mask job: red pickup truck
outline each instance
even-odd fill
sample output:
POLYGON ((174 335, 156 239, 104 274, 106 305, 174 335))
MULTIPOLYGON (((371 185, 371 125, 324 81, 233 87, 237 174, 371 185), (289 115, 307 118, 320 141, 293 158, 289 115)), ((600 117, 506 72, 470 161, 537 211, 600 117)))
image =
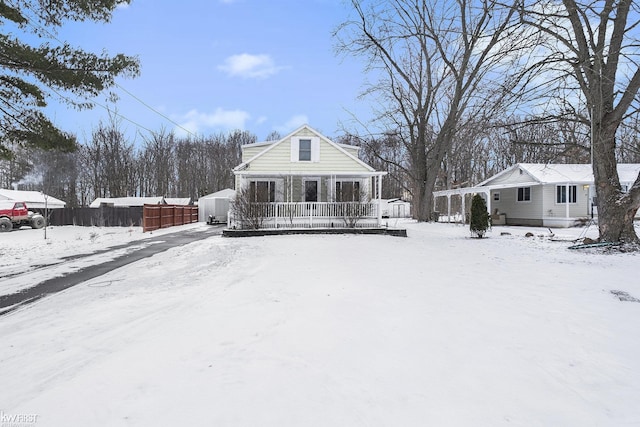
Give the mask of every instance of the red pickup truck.
POLYGON ((39 229, 45 226, 45 219, 42 215, 29 211, 25 203, 24 202, 6 201, 0 201, 0 232, 9 231, 15 228, 19 228, 22 226, 29 226, 35 229, 39 229))

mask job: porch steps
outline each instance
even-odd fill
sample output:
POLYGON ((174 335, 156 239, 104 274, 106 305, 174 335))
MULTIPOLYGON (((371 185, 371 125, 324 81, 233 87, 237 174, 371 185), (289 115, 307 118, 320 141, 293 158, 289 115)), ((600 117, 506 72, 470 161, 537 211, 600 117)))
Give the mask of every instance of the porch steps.
POLYGON ((308 228, 306 229, 270 229, 248 230, 224 229, 222 233, 223 237, 246 237, 263 236, 282 235, 305 234, 363 234, 386 235, 400 237, 407 237, 407 229, 373 228, 308 228))

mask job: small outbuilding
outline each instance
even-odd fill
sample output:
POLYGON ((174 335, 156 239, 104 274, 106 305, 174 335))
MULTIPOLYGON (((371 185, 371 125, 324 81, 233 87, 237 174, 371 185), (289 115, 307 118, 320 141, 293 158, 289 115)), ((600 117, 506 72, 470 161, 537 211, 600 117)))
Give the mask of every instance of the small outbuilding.
POLYGON ((88 206, 92 208, 99 208, 104 206, 109 207, 141 207, 147 204, 158 205, 167 204, 163 196, 157 197, 131 197, 109 198, 97 198, 88 206))
POLYGON ((0 201, 4 201, 25 202, 28 209, 60 209, 66 207, 66 202, 38 191, 24 191, 16 190, 0 189, 0 201))
POLYGON ((235 190, 231 189, 225 189, 202 197, 198 200, 199 222, 227 223, 229 210, 230 202, 235 196, 235 190))

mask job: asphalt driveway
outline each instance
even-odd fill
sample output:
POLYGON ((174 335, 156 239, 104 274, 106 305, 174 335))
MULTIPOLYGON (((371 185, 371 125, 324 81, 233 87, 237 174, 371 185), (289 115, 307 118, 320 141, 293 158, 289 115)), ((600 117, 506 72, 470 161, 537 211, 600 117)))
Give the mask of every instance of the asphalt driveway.
MULTIPOLYGON (((59 292, 107 273, 118 268, 167 250, 171 248, 185 245, 193 242, 222 234, 223 225, 209 227, 204 230, 200 229, 188 230, 165 234, 144 240, 151 244, 108 261, 89 266, 68 274, 43 281, 32 287, 16 293, 0 296, 0 316, 6 314, 46 296, 59 292)), ((139 240, 116 246, 100 251, 66 258, 63 262, 121 249, 140 244, 139 240)), ((46 265, 40 268, 47 268, 46 265)))

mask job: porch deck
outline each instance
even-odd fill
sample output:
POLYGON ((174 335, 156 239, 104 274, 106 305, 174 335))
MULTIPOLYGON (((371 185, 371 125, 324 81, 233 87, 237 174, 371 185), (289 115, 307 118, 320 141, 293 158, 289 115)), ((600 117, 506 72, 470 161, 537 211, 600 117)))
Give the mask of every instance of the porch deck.
POLYGON ((380 227, 381 223, 380 210, 377 203, 368 202, 364 203, 356 202, 287 202, 253 203, 246 204, 234 202, 231 207, 229 218, 229 229, 244 230, 271 229, 364 228, 371 228, 380 227))

